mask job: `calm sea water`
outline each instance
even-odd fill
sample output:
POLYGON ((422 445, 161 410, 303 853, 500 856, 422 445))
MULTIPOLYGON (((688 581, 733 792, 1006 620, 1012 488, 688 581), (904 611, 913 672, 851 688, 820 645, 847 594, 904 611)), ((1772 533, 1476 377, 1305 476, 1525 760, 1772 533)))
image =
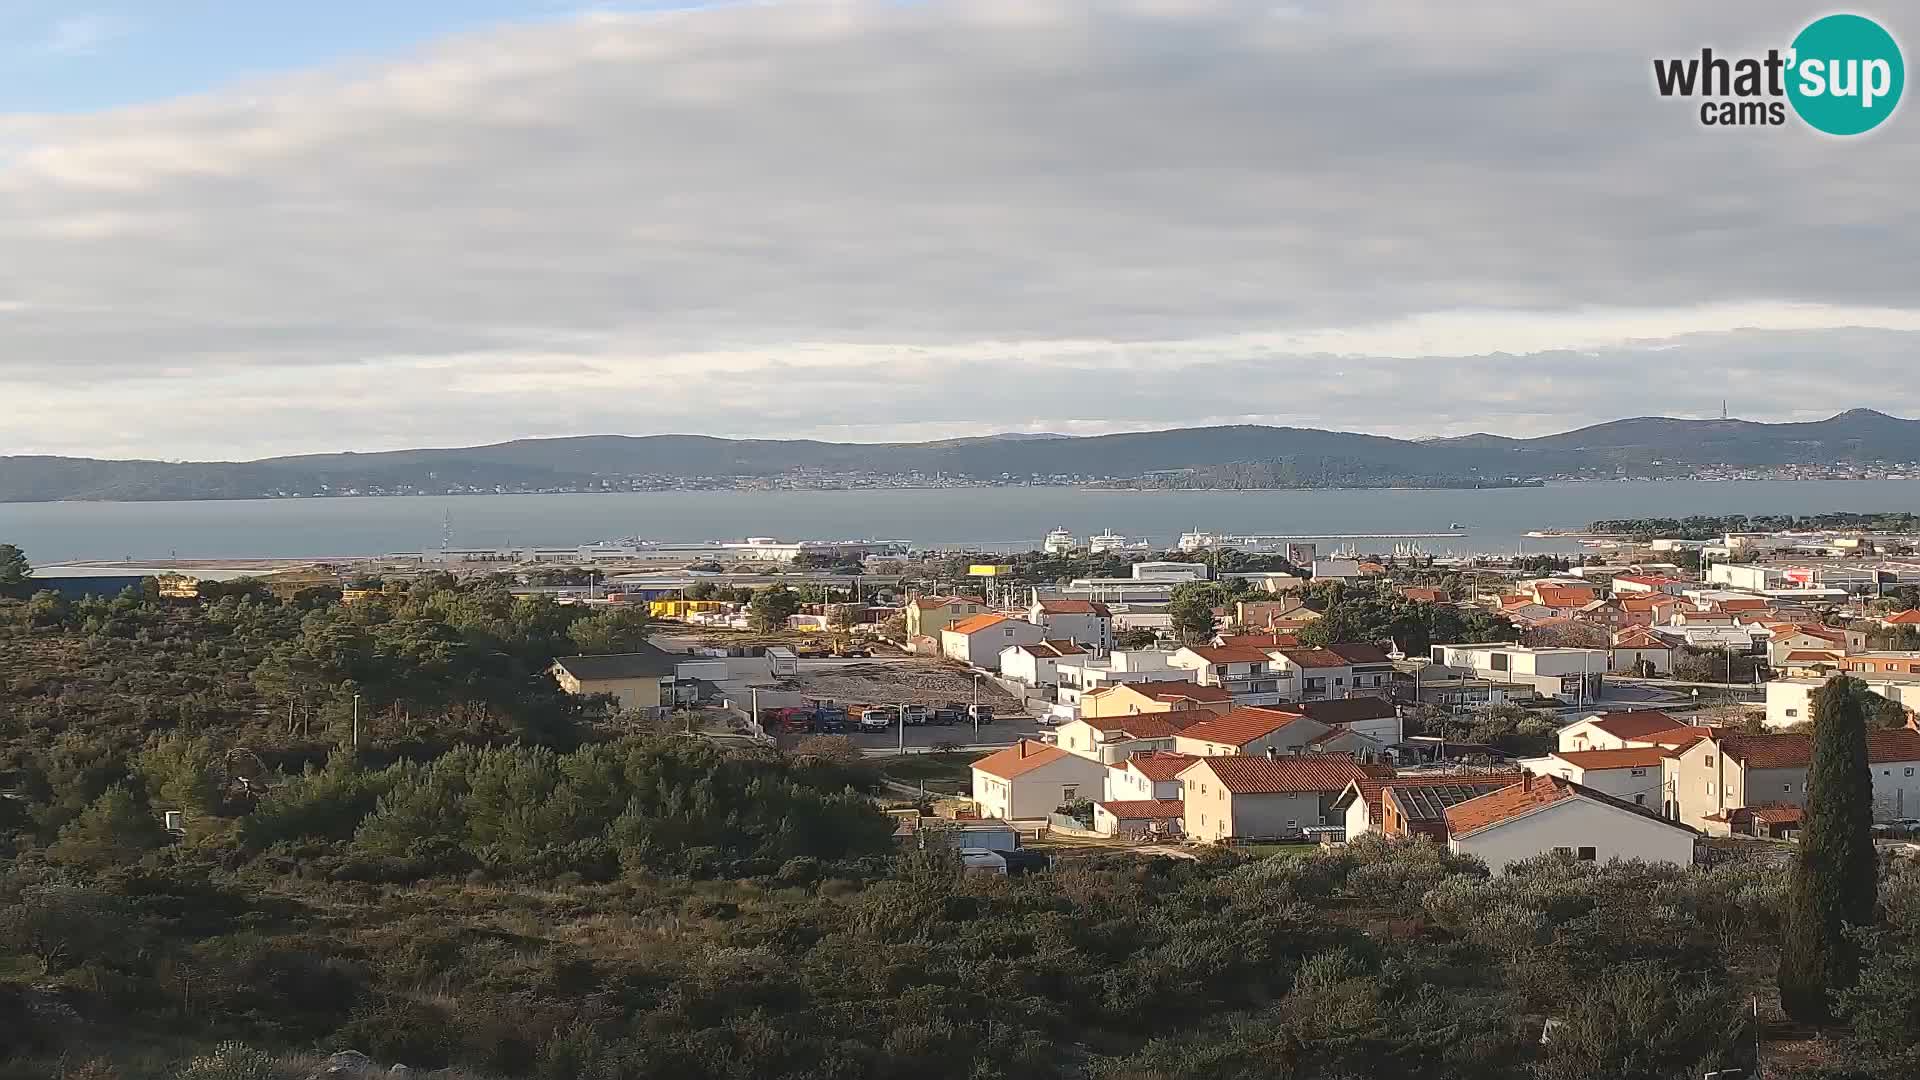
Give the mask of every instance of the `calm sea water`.
MULTIPOLYGON (((1046 531, 1063 526, 1083 538, 1104 529, 1167 546, 1187 530, 1262 534, 1435 532, 1463 523, 1468 537, 1419 541, 1430 553, 1574 550, 1577 545, 1523 536, 1542 527, 1577 527, 1602 518, 1729 513, 1807 513, 1827 511, 1920 511, 1920 481, 1583 482, 1528 489, 1453 491, 1401 490, 1229 492, 1138 492, 1044 488, 778 493, 700 492, 363 498, 188 502, 0 504, 0 541, 21 545, 37 563, 68 559, 298 557, 373 555, 439 547, 443 521, 450 520, 454 546, 569 545, 628 536, 692 542, 759 535, 793 539, 887 538, 931 546, 1036 547, 1046 531)), ((1358 543, 1362 550, 1389 550, 1391 542, 1358 543)))

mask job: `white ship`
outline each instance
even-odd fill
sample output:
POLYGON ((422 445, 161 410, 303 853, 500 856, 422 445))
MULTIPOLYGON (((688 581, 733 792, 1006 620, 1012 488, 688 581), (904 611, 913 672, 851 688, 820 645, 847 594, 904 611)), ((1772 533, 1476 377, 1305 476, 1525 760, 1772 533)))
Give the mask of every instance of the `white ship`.
POLYGON ((1057 528, 1047 534, 1043 542, 1042 549, 1044 553, 1052 555, 1067 554, 1072 552, 1076 545, 1075 538, 1072 533, 1064 528, 1057 528))
POLYGON ((1087 544, 1088 548, 1091 553, 1097 554, 1129 549, 1130 542, 1127 537, 1115 533, 1109 528, 1099 534, 1090 537, 1087 544))
POLYGON ((1220 546, 1224 538, 1220 534, 1202 531, 1185 532, 1179 538, 1177 546, 1180 551, 1187 553, 1209 549, 1220 546))

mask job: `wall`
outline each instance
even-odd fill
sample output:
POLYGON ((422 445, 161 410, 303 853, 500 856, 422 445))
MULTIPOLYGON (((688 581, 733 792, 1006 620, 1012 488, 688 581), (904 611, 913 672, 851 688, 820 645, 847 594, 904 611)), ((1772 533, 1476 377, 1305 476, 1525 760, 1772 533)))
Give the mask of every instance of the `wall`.
POLYGON ((1691 864, 1695 838, 1683 831, 1621 809, 1575 797, 1463 839, 1456 837, 1449 843, 1456 852, 1480 857, 1494 874, 1502 873, 1511 863, 1544 854, 1558 847, 1595 847, 1595 860, 1603 863, 1615 858, 1691 864))
POLYGON ((608 680, 576 680, 557 673, 562 681, 562 688, 568 692, 578 695, 610 694, 616 698, 623 709, 635 709, 658 708, 662 703, 660 680, 656 678, 608 680))

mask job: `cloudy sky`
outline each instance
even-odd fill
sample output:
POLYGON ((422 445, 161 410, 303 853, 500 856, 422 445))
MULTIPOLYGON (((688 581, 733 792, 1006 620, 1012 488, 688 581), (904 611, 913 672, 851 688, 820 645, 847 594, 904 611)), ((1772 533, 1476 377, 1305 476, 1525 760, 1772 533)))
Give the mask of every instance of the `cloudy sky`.
MULTIPOLYGON (((1651 58, 1783 47, 1825 4, 1261 2, 1226 0, 815 0, 701 5, 429 0, 287 4, 162 0, 89 11, 73 0, 0 0, 0 452, 197 458, 478 443, 529 435, 681 432, 875 441, 1028 430, 1082 433, 1214 423, 1285 423, 1391 434, 1542 433, 1632 414, 1808 419, 1859 405, 1919 416, 1920 121, 1911 102, 1873 135, 1836 141, 1802 127, 1705 129, 1694 106, 1652 92, 1651 58)), ((1893 33, 1920 42, 1920 17, 1889 6, 1893 33)))

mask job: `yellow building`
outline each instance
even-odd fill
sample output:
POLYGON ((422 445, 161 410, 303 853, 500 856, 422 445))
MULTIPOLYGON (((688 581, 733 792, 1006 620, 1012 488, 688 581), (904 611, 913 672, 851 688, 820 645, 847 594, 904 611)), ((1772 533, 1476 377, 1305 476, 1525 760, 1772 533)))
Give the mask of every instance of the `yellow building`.
POLYGON ((623 711, 657 711, 668 703, 663 687, 671 682, 675 669, 674 657, 650 645, 643 651, 592 656, 570 656, 556 659, 551 670, 561 690, 577 696, 608 695, 615 699, 623 711))
POLYGON ((164 598, 175 599, 197 599, 199 595, 199 583, 197 579, 183 574, 164 574, 156 577, 159 595, 164 598))
POLYGON ((1079 701, 1082 718, 1094 719, 1156 713, 1188 712, 1192 711, 1223 715, 1232 708, 1232 695, 1224 688, 1177 681, 1155 681, 1129 684, 1118 684, 1084 694, 1079 701))
POLYGON ((967 618, 990 610, 983 602, 963 597, 922 597, 911 600, 905 608, 906 631, 909 637, 922 637, 939 638, 942 631, 967 618))

